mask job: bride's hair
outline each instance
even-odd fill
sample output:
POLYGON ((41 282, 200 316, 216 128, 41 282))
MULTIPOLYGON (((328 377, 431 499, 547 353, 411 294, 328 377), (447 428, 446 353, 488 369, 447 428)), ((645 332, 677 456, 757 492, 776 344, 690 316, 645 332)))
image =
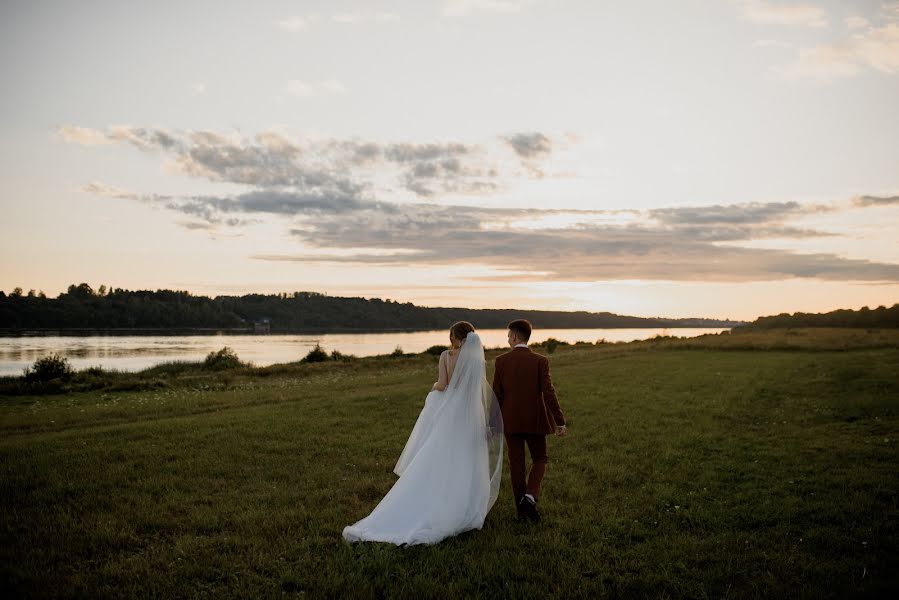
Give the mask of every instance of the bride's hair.
POLYGON ((466 321, 460 321, 452 325, 450 331, 454 337, 460 341, 464 341, 469 333, 475 331, 474 326, 470 323, 466 321))

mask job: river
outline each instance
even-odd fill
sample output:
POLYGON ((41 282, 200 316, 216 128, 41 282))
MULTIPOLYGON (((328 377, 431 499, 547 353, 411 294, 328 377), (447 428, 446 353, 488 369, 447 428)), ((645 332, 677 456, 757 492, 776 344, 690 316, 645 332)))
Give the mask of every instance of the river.
MULTIPOLYGON (((448 344, 448 331, 442 330, 421 332, 241 335, 225 334, 211 335, 107 336, 36 336, 0 337, 0 376, 21 375, 24 368, 39 358, 56 352, 65 357, 74 368, 81 369, 94 366, 125 371, 137 371, 165 361, 201 361, 209 353, 228 345, 242 359, 258 366, 299 361, 318 343, 328 352, 335 350, 360 357, 392 353, 398 346, 406 353, 419 353, 431 346, 448 344)), ((659 328, 653 329, 542 329, 534 331, 530 343, 538 343, 550 338, 573 343, 577 341, 595 342, 601 338, 609 342, 625 342, 665 335, 688 337, 724 331, 728 328, 659 328)), ((505 329, 487 329, 478 331, 487 348, 507 346, 505 329)))

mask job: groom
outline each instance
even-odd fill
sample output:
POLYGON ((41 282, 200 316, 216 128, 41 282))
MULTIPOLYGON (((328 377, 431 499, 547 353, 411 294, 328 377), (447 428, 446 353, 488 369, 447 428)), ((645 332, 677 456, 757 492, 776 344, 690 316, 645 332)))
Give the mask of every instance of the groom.
POLYGON ((547 465, 546 434, 555 433, 563 437, 567 430, 563 413, 559 405, 550 376, 548 358, 530 350, 527 345, 533 327, 527 320, 515 320, 508 324, 508 342, 512 350, 497 357, 492 386, 501 408, 508 451, 513 492, 519 517, 533 521, 540 521, 540 515, 537 506, 541 484, 547 465), (525 444, 530 451, 532 466, 526 479, 525 458, 525 444))

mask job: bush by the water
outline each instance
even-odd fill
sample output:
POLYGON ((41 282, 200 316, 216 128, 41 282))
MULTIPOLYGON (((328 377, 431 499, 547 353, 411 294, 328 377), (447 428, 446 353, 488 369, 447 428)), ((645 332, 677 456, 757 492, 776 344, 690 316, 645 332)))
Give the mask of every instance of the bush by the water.
POLYGON ((566 346, 571 345, 567 342, 563 341, 550 337, 541 344, 546 348, 547 353, 551 354, 555 351, 558 346, 566 346))
POLYGON ((311 350, 308 353, 301 361, 303 363, 324 362, 330 358, 327 353, 319 344, 315 344, 317 345, 311 350))
POLYGON ((448 346, 442 345, 434 345, 425 350, 425 353, 436 356, 440 356, 442 353, 448 349, 448 346))
POLYGON ((230 348, 226 346, 219 350, 209 353, 206 357, 204 363, 204 368, 211 370, 224 370, 236 368, 243 366, 243 365, 236 353, 230 348))
POLYGON ((331 351, 330 359, 334 361, 345 361, 343 362, 354 360, 356 359, 356 356, 351 354, 344 354, 337 350, 331 351))
POLYGON ((27 382, 45 382, 53 380, 65 380, 70 378, 74 372, 67 359, 57 354, 53 354, 36 360, 32 367, 26 367, 24 371, 24 377, 27 382))

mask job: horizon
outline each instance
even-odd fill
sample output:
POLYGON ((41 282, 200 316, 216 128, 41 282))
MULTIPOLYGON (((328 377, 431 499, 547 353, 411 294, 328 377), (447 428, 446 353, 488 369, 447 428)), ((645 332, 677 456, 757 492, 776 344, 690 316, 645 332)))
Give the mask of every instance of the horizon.
POLYGON ((1 287, 43 290, 50 298, 66 291, 73 278, 134 291, 167 289, 205 296, 293 293, 298 286, 334 297, 381 298, 423 307, 602 312, 649 318, 751 321, 762 316, 892 306, 899 298, 899 129, 894 106, 899 94, 899 1, 738 0, 606 6, 585 1, 487 0, 381 3, 353 1, 224 5, 206 0, 174 5, 127 6, 107 0, 78 4, 35 2, 0 7, 0 71, 10 85, 0 100, 0 212, 1 287))
MULTIPOLYGON (((585 312, 593 314, 609 313, 617 316, 636 317, 650 319, 673 320, 699 319, 703 320, 748 323, 763 317, 800 314, 824 314, 804 311, 783 311, 766 315, 759 315, 752 319, 737 319, 726 317, 695 315, 676 317, 661 315, 634 315, 602 310, 591 311, 579 310, 557 310, 538 308, 499 306, 476 308, 465 306, 437 306, 412 303, 415 307, 435 309, 474 310, 508 310, 564 312, 585 312)), ((309 294, 332 298, 346 299, 379 300, 385 302, 404 303, 393 298, 374 296, 349 296, 335 295, 312 290, 295 290, 269 293, 251 292, 239 295, 235 294, 198 294, 186 289, 172 289, 166 288, 148 289, 144 288, 130 289, 102 284, 96 288, 90 286, 94 295, 105 296, 116 290, 123 292, 165 292, 186 293, 192 297, 214 299, 218 297, 239 297, 247 295, 256 295, 289 298, 296 294, 309 294), (104 293, 100 294, 100 288, 105 288, 104 293)), ((31 288, 27 291, 19 286, 9 293, 2 289, 0 291, 8 297, 18 288, 23 296, 29 296, 32 292, 37 296, 44 292, 46 299, 57 299, 69 290, 63 291, 55 295, 48 294, 43 290, 31 288)), ((865 305, 858 308, 839 308, 833 310, 849 310, 858 311, 864 309, 874 310, 882 308, 888 309, 896 304, 865 305)), ((80 284, 70 284, 70 288, 88 284, 84 281, 80 284)))

